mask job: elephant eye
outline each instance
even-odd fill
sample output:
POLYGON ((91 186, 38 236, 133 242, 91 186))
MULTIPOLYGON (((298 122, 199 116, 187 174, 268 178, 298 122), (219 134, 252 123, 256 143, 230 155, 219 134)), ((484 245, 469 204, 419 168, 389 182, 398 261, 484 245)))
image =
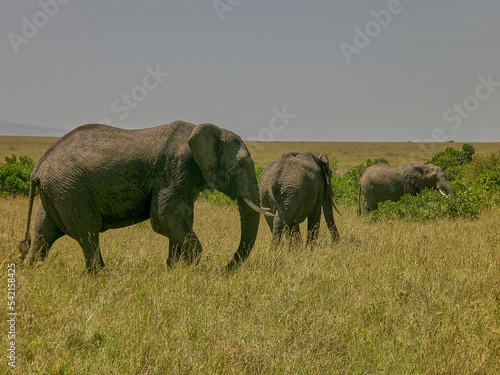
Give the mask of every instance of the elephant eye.
POLYGON ((244 168, 247 164, 247 159, 245 158, 237 158, 236 160, 236 164, 239 169, 244 168))
POLYGON ((223 170, 217 173, 217 177, 220 182, 224 184, 227 182, 228 178, 227 172, 223 170))

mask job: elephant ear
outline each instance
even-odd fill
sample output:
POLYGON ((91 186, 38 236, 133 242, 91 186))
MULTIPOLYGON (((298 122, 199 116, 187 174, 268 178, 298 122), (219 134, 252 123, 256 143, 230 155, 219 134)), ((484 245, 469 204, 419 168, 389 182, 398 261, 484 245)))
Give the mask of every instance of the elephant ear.
POLYGON ((327 156, 324 152, 322 154, 318 156, 320 168, 321 168, 325 177, 326 183, 328 188, 331 184, 331 179, 330 181, 331 175, 331 171, 329 167, 329 161, 327 156))
POLYGON ((404 174, 405 181, 410 185, 417 189, 418 191, 422 191, 426 187, 424 179, 425 169, 424 171, 425 165, 418 163, 412 163, 406 170, 404 174))
POLYGON ((192 152, 195 161, 201 169, 204 178, 209 188, 214 190, 215 186, 216 178, 220 155, 221 129, 214 125, 210 124, 200 124, 194 128, 188 141, 188 144, 192 152))

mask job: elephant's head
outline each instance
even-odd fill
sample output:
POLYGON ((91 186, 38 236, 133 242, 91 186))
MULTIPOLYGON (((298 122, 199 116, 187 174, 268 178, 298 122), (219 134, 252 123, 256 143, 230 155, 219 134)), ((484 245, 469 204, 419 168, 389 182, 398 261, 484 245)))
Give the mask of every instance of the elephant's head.
POLYGON ((427 188, 433 188, 438 190, 443 195, 453 195, 454 193, 452 186, 448 182, 442 169, 432 164, 411 163, 404 174, 405 180, 419 192, 427 188))
POLYGON ((272 215, 264 209, 260 208, 258 187, 253 160, 246 146, 240 137, 230 131, 223 129, 211 124, 200 124, 194 128, 188 141, 194 159, 200 169, 209 188, 219 190, 233 199, 237 199, 240 212, 241 232, 241 240, 233 259, 227 267, 232 268, 244 260, 249 254, 254 244, 257 234, 260 218, 259 214, 272 215))
POLYGON ((326 154, 323 153, 315 158, 316 162, 322 171, 325 179, 325 193, 328 197, 338 214, 341 215, 335 203, 333 195, 332 184, 331 186, 332 171, 329 165, 329 160, 326 154))

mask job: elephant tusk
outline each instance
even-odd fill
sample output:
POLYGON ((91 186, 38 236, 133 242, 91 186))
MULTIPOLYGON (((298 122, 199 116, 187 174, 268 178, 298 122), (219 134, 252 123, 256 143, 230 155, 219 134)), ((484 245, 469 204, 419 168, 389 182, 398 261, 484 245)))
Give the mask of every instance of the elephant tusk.
POLYGON ((269 213, 269 208, 262 208, 256 205, 253 201, 246 197, 243 197, 243 199, 247 205, 255 211, 266 216, 269 216, 274 217, 274 213, 273 215, 270 211, 269 213))
POLYGON ((441 195, 446 196, 448 195, 441 189, 438 189, 438 191, 439 191, 441 195))
POLYGON ((332 203, 333 206, 339 215, 342 216, 342 215, 338 209, 336 205, 335 201, 332 195, 330 195, 330 199, 332 203))

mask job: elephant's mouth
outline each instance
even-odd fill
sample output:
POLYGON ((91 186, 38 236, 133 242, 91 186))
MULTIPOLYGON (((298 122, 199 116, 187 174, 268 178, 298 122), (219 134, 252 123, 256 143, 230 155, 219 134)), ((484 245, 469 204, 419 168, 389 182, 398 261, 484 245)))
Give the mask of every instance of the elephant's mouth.
POLYGON ((240 199, 240 198, 254 211, 267 216, 274 216, 273 214, 269 212, 270 210, 269 208, 265 208, 261 207, 255 203, 252 199, 246 196, 239 196, 233 192, 237 190, 234 188, 229 188, 229 189, 216 186, 217 189, 227 195, 233 200, 237 198, 240 199))

